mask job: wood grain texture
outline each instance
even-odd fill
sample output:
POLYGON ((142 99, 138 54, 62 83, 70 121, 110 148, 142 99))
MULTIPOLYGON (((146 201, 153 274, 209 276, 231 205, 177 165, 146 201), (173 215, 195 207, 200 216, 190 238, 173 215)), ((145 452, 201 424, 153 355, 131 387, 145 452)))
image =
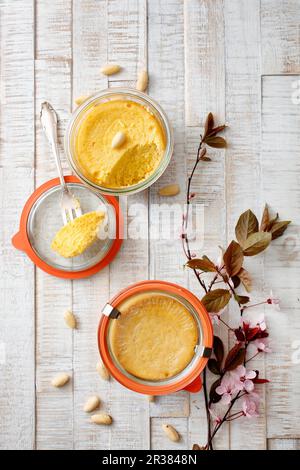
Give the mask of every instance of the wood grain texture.
POLYGON ((22 252, 15 250, 11 244, 11 238, 18 230, 20 211, 33 189, 34 183, 34 63, 34 44, 33 39, 34 13, 33 2, 28 2, 22 16, 18 15, 21 2, 1 1, 0 8, 1 54, 0 69, 1 91, 1 146, 0 151, 1 203, 0 287, 0 342, 3 356, 0 363, 0 449, 32 449, 35 445, 35 374, 34 347, 35 327, 34 304, 34 268, 22 252))
MULTIPOLYGON (((261 108, 260 103, 261 87, 260 64, 260 0, 251 1, 225 1, 224 9, 226 53, 225 57, 226 71, 226 121, 229 127, 226 131, 226 137, 229 143, 226 153, 226 193, 227 215, 227 243, 235 238, 234 228, 241 213, 250 208, 259 218, 265 203, 262 199, 261 190, 260 150, 261 108)), ((255 422, 245 419, 233 421, 230 425, 230 449, 266 449, 266 428, 264 404, 264 387, 258 387, 261 396, 260 411, 261 415, 255 422), (253 435, 249 441, 250 428, 253 435)), ((265 297, 263 286, 264 275, 263 256, 259 256, 252 259, 248 258, 245 262, 253 278, 253 290, 250 295, 254 302, 265 297)), ((240 313, 233 301, 230 308, 230 324, 238 325, 240 321, 240 313)), ((264 376, 264 355, 249 363, 248 368, 259 369, 262 377, 264 376)), ((232 346, 235 338, 230 337, 232 346)), ((238 402, 237 409, 242 408, 238 402)), ((253 315, 257 314, 254 308, 253 315)))
POLYGON ((281 1, 283 0, 261 0, 261 28, 262 74, 296 73, 300 73, 300 59, 299 55, 300 39, 299 29, 300 13, 299 1, 295 0, 281 1))
POLYGON ((294 221, 286 236, 274 241, 272 250, 266 251, 266 275, 265 279, 266 289, 272 289, 281 300, 281 312, 270 312, 268 316, 273 353, 267 356, 266 367, 267 376, 271 381, 267 389, 267 429, 268 437, 288 437, 299 436, 300 432, 299 407, 299 389, 300 371, 297 359, 294 355, 296 342, 300 337, 299 304, 299 225, 300 221, 299 198, 298 158, 300 146, 299 126, 300 122, 300 107, 291 102, 292 85, 295 80, 299 81, 299 76, 275 76, 262 78, 262 156, 263 190, 268 199, 271 208, 279 212, 282 219, 294 221))
POLYGON ((268 439, 268 449, 271 450, 300 450, 300 439, 268 439))
MULTIPOLYGON (((265 201, 284 218, 294 220, 285 237, 276 240, 265 256, 246 261, 254 277, 254 299, 268 296, 271 288, 282 301, 282 312, 266 309, 267 322, 270 327, 273 353, 252 364, 271 380, 262 399, 260 418, 256 421, 238 420, 223 428, 215 442, 215 449, 299 449, 299 349, 300 339, 299 308, 299 129, 300 119, 298 99, 300 86, 299 31, 300 8, 297 0, 139 0, 35 0, 0 0, 0 89, 1 93, 0 160, 1 196, 0 309, 0 449, 190 449, 195 442, 203 446, 206 440, 206 421, 202 393, 190 395, 183 391, 171 396, 156 397, 155 402, 125 389, 113 380, 103 382, 95 368, 98 357, 96 331, 102 307, 110 297, 131 283, 150 278, 169 280, 188 287, 201 298, 202 293, 192 274, 182 269, 184 259, 179 238, 187 175, 193 165, 206 113, 212 111, 218 121, 230 125, 225 134, 230 144, 226 152, 210 149, 211 163, 203 162, 194 180, 195 203, 199 206, 200 237, 192 243, 192 250, 218 259, 218 248, 231 240, 236 219, 243 210, 250 208, 259 215, 265 201), (40 104, 45 100, 50 101, 59 114, 59 146, 66 173, 71 173, 63 153, 63 137, 76 97, 97 92, 108 87, 135 87, 138 71, 148 68, 150 79, 148 93, 164 107, 174 129, 175 149, 171 163, 164 174, 150 190, 119 200, 125 214, 127 238, 113 264, 91 278, 74 282, 53 278, 34 268, 25 255, 11 248, 11 236, 17 231, 21 209, 34 188, 56 175, 55 165, 39 123, 40 104), (87 397, 96 394, 101 398, 101 411, 112 414, 113 424, 105 428, 94 425, 82 408, 87 397), (174 204, 175 234, 171 240, 153 236, 164 218, 169 203, 174 204), (158 188, 171 183, 178 183, 182 192, 171 200, 158 197, 158 188), (61 371, 71 374, 71 381, 61 389, 52 388, 50 380, 61 371), (120 63, 123 71, 110 77, 101 76, 100 67, 108 62, 120 63), (177 443, 170 442, 160 426, 168 422, 180 432, 181 440, 177 443), (78 330, 67 329, 63 316, 69 307, 78 319, 78 330), (144 231, 144 238, 131 237, 136 229, 144 231)), ((238 313, 231 305, 224 317, 234 324, 238 321, 238 313)), ((227 342, 227 333, 219 327, 215 330, 227 342)))
MULTIPOLYGON (((114 85, 113 78, 135 81, 137 69, 147 49, 147 35, 146 2, 130 0, 123 3, 112 1, 108 1, 108 29, 107 46, 109 61, 118 63, 124 67, 123 71, 110 78, 109 83, 112 89, 114 85)), ((126 222, 126 238, 117 258, 110 266, 110 277, 109 296, 115 295, 119 290, 131 284, 148 278, 148 191, 138 194, 119 198, 126 222), (132 238, 132 234, 136 231, 145 233, 143 237, 132 238)), ((149 420, 149 403, 146 397, 135 394, 125 389, 115 381, 111 381, 109 395, 108 394, 109 405, 114 421, 109 430, 109 447, 117 449, 144 449, 149 448, 150 443, 149 420)))
MULTIPOLYGON (((196 1, 184 2, 185 34, 185 112, 186 134, 187 173, 189 176, 194 164, 198 147, 206 116, 211 111, 214 115, 217 122, 221 124, 225 122, 225 104, 224 33, 223 1, 196 1)), ((208 148, 212 162, 201 162, 193 179, 192 191, 196 193, 193 204, 197 204, 202 213, 202 222, 197 230, 201 232, 201 237, 191 243, 192 251, 198 256, 205 254, 217 261, 220 252, 218 246, 224 246, 226 242, 226 208, 225 185, 225 151, 208 148)), ((190 396, 191 404, 191 413, 189 425, 189 447, 196 443, 203 447, 207 441, 207 427, 203 393, 190 396)), ((229 429, 225 427, 215 440, 215 448, 229 448, 229 429)), ((189 273, 189 288, 200 298, 205 294, 193 273, 189 273)), ((227 331, 216 328, 215 332, 227 343, 227 331)), ((216 378, 212 374, 208 374, 208 390, 216 378)))
MULTIPOLYGON (((109 445, 109 427, 103 427, 99 433, 99 426, 90 423, 90 414, 83 412, 83 405, 88 397, 97 394, 101 399, 101 411, 111 411, 106 407, 109 397, 110 383, 102 380, 95 368, 99 359, 99 355, 96 342, 94 340, 98 325, 101 309, 107 301, 109 294, 109 267, 90 278, 73 282, 72 300, 74 313, 79 321, 78 330, 74 331, 73 336, 74 404, 74 449, 107 449, 109 445)), ((91 0, 86 2, 78 1, 73 2, 73 49, 72 102, 74 107, 74 98, 83 94, 92 94, 108 87, 107 77, 101 76, 100 71, 101 64, 105 63, 107 59, 107 0, 91 0)))
MULTIPOLYGON (((149 66, 149 94, 161 104, 172 123, 174 135, 174 153, 169 166, 161 178, 150 188, 149 213, 150 234, 149 247, 149 266, 151 279, 160 279, 186 286, 187 277, 182 267, 185 261, 182 249, 180 236, 181 230, 182 208, 185 198, 185 182, 186 164, 184 156, 185 134, 184 129, 184 37, 183 4, 180 0, 170 0, 162 2, 154 0, 150 2, 148 8, 149 42, 150 46, 148 54, 149 66), (164 198, 158 195, 159 187, 173 183, 179 184, 181 191, 176 197, 164 198), (155 231, 159 226, 161 235, 157 238, 155 231), (172 223, 172 215, 169 220, 170 209, 173 213, 174 223, 172 223), (169 222, 171 228, 169 234, 167 226, 169 222)), ((179 416, 186 415, 189 409, 189 395, 185 391, 177 395, 161 396, 156 404, 151 406, 151 412, 163 416, 179 416)))

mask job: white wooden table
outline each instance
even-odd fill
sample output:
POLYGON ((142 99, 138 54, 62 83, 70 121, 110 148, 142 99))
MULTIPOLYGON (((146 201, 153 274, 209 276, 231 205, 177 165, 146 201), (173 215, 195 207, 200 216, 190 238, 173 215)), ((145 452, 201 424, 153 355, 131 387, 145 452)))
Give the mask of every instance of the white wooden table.
POLYGON ((164 279, 182 284, 202 295, 194 281, 181 267, 184 259, 179 242, 126 240, 116 260, 107 268, 90 279, 77 281, 59 280, 37 270, 25 256, 12 248, 10 238, 16 232, 22 206, 35 187, 56 175, 55 167, 42 134, 38 116, 41 101, 48 99, 58 111, 61 119, 60 143, 76 96, 115 86, 134 86, 138 71, 147 66, 150 77, 149 93, 164 107, 174 127, 176 144, 173 160, 164 175, 149 191, 130 197, 129 204, 140 202, 149 205, 149 227, 154 219, 153 203, 160 202, 156 189, 170 182, 178 182, 182 190, 176 201, 184 201, 186 177, 194 157, 204 116, 209 110, 230 126, 226 134, 230 147, 225 151, 211 152, 214 161, 200 170, 195 180, 195 189, 205 208, 205 251, 215 256, 217 246, 231 240, 236 219, 243 210, 250 208, 259 214, 266 200, 285 219, 294 220, 286 236, 277 240, 265 256, 253 261, 257 294, 267 296, 271 287, 282 300, 282 313, 267 315, 275 352, 259 360, 259 367, 270 380, 261 406, 262 412, 256 422, 236 421, 222 431, 216 448, 255 449, 300 448, 300 367, 293 355, 300 344, 299 280, 300 164, 300 106, 297 102, 297 91, 300 87, 300 0, 169 0, 1 0, 1 145, 0 164, 1 178, 0 345, 0 448, 35 449, 189 449, 194 442, 204 443, 206 432, 202 394, 195 396, 184 392, 160 398, 153 404, 143 397, 127 391, 114 381, 102 382, 94 369, 98 359, 96 332, 100 310, 110 296, 132 282, 149 278, 164 279), (81 409, 86 397, 96 392, 102 397, 104 407, 114 418, 114 425, 105 428, 93 426, 81 409), (48 382, 57 371, 68 371, 72 376, 72 382, 61 390, 53 389, 48 382), (180 443, 170 443, 160 430, 163 422, 173 424, 183 436, 180 443), (123 72, 108 79, 100 75, 99 68, 109 60, 124 66, 123 72), (70 307, 79 319, 79 330, 74 332, 66 328, 62 314, 70 307))

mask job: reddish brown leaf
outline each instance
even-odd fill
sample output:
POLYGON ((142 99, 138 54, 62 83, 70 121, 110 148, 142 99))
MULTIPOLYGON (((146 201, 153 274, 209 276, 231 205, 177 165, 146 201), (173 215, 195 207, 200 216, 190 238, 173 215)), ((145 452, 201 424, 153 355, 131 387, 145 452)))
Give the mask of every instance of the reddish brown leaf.
POLYGON ((268 208, 267 204, 266 204, 263 212, 261 221, 259 230, 262 231, 267 231, 268 226, 270 222, 270 217, 268 208))
POLYGON ((243 245, 250 235, 256 233, 254 232, 258 232, 258 221, 254 213, 249 209, 249 210, 245 211, 239 218, 235 228, 235 231, 236 237, 238 241, 241 245, 243 245))
POLYGON ((277 213, 275 217, 272 219, 270 221, 267 228, 267 231, 270 231, 273 225, 277 222, 279 218, 279 214, 277 213))
POLYGON ((220 367, 221 367, 223 361, 224 355, 224 346, 222 341, 218 336, 214 336, 213 343, 213 351, 215 355, 217 361, 220 367))
POLYGON ((262 384, 269 383, 269 380, 265 379, 262 379, 256 378, 252 380, 254 382, 252 383, 258 384, 262 384))
POLYGON ((208 368, 210 371, 211 372, 216 375, 221 375, 221 371, 218 363, 216 359, 212 358, 211 357, 208 361, 208 365, 207 363, 208 368))
POLYGON ((250 300, 251 299, 247 296, 241 296, 237 294, 236 293, 234 297, 235 299, 239 304, 243 305, 249 302, 250 300))
POLYGON ((285 231, 290 223, 292 222, 290 221, 282 221, 274 223, 270 230, 270 232, 272 236, 272 240, 276 239, 281 236, 282 236, 285 231))
POLYGON ((258 232, 250 235, 244 243, 243 246, 243 251, 245 256, 253 256, 263 251, 268 247, 270 243, 272 238, 270 233, 266 232, 258 232))
POLYGON ((226 148, 227 144, 225 139, 221 137, 215 136, 213 137, 206 137, 204 140, 205 143, 209 146, 215 148, 226 148))
POLYGON ((194 258, 196 259, 192 259, 187 262, 186 265, 192 269, 198 269, 205 272, 216 272, 216 268, 214 264, 207 258, 208 259, 198 259, 194 258))
POLYGON ((202 302, 208 312, 212 312, 217 313, 227 305, 231 297, 231 295, 229 291, 225 289, 216 289, 209 292, 202 298, 202 302))
POLYGON ((226 371, 230 371, 234 369, 238 366, 242 364, 243 364, 245 357, 246 350, 245 349, 242 344, 243 343, 237 343, 228 353, 227 357, 226 357, 224 369, 226 371))
POLYGON ((242 267, 239 273, 238 272, 238 277, 241 281, 243 285, 247 292, 251 292, 252 288, 252 280, 251 276, 249 272, 243 268, 242 267))
POLYGON ((235 329, 234 332, 237 339, 237 340, 242 342, 245 341, 245 336, 244 332, 240 326, 239 328, 235 329))
POLYGON ((214 123, 214 118, 212 113, 210 112, 207 116, 205 123, 204 130, 204 137, 213 129, 214 123))
POLYGON ((238 276, 237 274, 236 276, 232 276, 231 279, 233 283, 233 285, 235 289, 240 285, 241 281, 239 277, 238 276))
POLYGON ((212 403, 216 403, 220 401, 221 399, 221 395, 220 395, 216 392, 216 388, 221 384, 221 378, 219 378, 213 383, 210 389, 209 398, 210 405, 212 403))
POLYGON ((202 156, 204 157, 200 157, 201 162, 202 161, 207 161, 205 162, 211 161, 211 158, 206 156, 202 156))
POLYGON ((237 242, 233 241, 232 241, 225 252, 223 256, 223 259, 225 264, 226 270, 229 276, 230 277, 234 276, 241 270, 244 258, 243 251, 241 247, 237 242))
POLYGON ((207 136, 211 137, 217 135, 218 133, 223 131, 226 127, 226 125, 220 125, 222 126, 218 126, 214 128, 210 131, 208 132, 207 136))

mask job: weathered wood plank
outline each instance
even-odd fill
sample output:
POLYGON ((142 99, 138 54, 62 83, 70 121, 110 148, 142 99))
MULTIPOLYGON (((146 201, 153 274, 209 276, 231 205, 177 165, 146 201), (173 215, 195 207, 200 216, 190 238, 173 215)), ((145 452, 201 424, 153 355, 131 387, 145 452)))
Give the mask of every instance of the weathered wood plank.
POLYGON ((10 238, 18 231, 21 212, 24 203, 34 189, 34 130, 33 126, 34 114, 34 40, 33 36, 34 14, 34 1, 28 1, 25 6, 20 2, 1 1, 0 8, 1 58, 0 67, 1 97, 1 124, 0 128, 1 138, 0 159, 1 201, 0 284, 0 347, 1 351, 0 366, 0 414, 1 418, 0 435, 0 449, 33 449, 35 445, 35 373, 34 356, 35 340, 34 329, 35 325, 34 312, 34 267, 22 252, 13 249, 10 238), (20 7, 24 10, 20 16, 20 7))
POLYGON ((300 58, 299 54, 300 42, 299 30, 300 14, 300 9, 298 0, 261 0, 261 39, 262 61, 262 74, 296 73, 300 73, 300 58))
POLYGON ((292 104, 291 97, 294 82, 299 85, 300 76, 273 76, 263 77, 262 86, 262 170, 263 192, 271 207, 279 213, 282 219, 292 220, 293 224, 288 230, 287 235, 274 241, 272 249, 266 251, 266 263, 265 286, 267 292, 272 288, 276 296, 280 297, 282 312, 270 312, 268 316, 273 353, 267 356, 266 365, 267 378, 271 380, 267 392, 267 429, 268 437, 291 437, 300 435, 299 403, 300 398, 299 393, 300 370, 295 357, 295 348, 300 337, 299 300, 299 234, 300 213, 299 208, 299 164, 300 138, 299 134, 300 116, 300 105, 292 104))
MULTIPOLYGON (((162 177, 151 187, 149 212, 150 232, 149 248, 150 260, 150 278, 163 280, 185 285, 187 281, 186 274, 182 268, 184 261, 180 236, 182 216, 182 205, 185 199, 185 181, 186 167, 184 149, 185 138, 184 121, 184 39, 183 2, 175 0, 163 1, 150 1, 148 7, 149 41, 149 94, 161 104, 167 114, 173 128, 175 145, 174 153, 169 166, 162 177), (182 192, 174 198, 163 198, 158 195, 158 188, 171 183, 178 183, 182 192), (171 227, 169 235, 166 223, 169 219, 171 227), (154 229, 159 231, 159 237, 155 233, 154 229)), ((163 396, 159 397, 157 404, 151 407, 150 414, 165 416, 170 413, 174 416, 181 416, 189 413, 189 396, 185 391, 178 395, 163 396)))
POLYGON ((151 418, 151 449, 158 450, 163 450, 167 449, 174 450, 180 450, 178 449, 186 450, 188 447, 188 420, 185 418, 151 418), (180 440, 177 442, 172 442, 166 435, 162 427, 163 424, 168 424, 173 426, 177 431, 180 435, 180 440))
MULTIPOLYGON (((226 55, 225 59, 226 69, 226 120, 229 126, 226 135, 229 142, 226 161, 226 190, 228 243, 235 238, 234 228, 240 214, 250 208, 259 216, 262 211, 264 204, 261 199, 260 156, 260 140, 261 118, 260 96, 261 90, 260 63, 260 0, 255 0, 250 3, 245 0, 240 1, 236 0, 232 1, 225 0, 224 7, 226 55)), ((260 405, 260 417, 253 422, 243 418, 232 422, 230 426, 230 449, 266 449, 266 430, 264 402, 264 387, 260 386, 262 401, 260 405), (250 426, 254 432, 250 441, 249 436, 250 426)), ((254 288, 250 298, 261 302, 265 295, 263 288, 263 256, 245 261, 253 278, 254 288)), ((240 311, 233 305, 230 309, 230 324, 237 326, 240 322, 240 311)), ((248 367, 260 370, 260 374, 264 377, 264 358, 262 357, 250 363, 248 367)), ((236 408, 241 408, 239 403, 236 408)))
MULTIPOLYGON (((136 71, 147 48, 146 10, 144 1, 131 1, 125 2, 108 1, 108 61, 118 63, 125 68, 120 74, 115 75, 116 80, 123 80, 136 81, 136 71)), ((137 195, 133 195, 128 198, 119 198, 129 232, 129 237, 125 239, 118 257, 110 266, 110 296, 134 282, 140 281, 148 278, 148 242, 147 238, 148 230, 148 191, 137 195), (138 216, 144 214, 142 230, 145 234, 144 238, 134 239, 130 234, 130 230, 134 231, 134 226, 139 226, 138 216)), ((115 422, 109 429, 109 448, 116 449, 149 449, 150 434, 149 429, 149 404, 146 397, 130 392, 116 382, 112 380, 107 398, 107 405, 115 422)), ((113 77, 109 77, 110 87, 114 86, 113 77)))
MULTIPOLYGON (((109 267, 89 279, 73 281, 73 310, 79 321, 78 329, 74 333, 73 343, 74 347, 73 356, 74 378, 74 449, 96 449, 109 448, 109 427, 102 428, 100 433, 98 426, 90 423, 90 416, 83 411, 83 405, 89 396, 97 394, 101 399, 101 410, 106 409, 106 403, 110 388, 110 384, 102 380, 96 370, 96 364, 99 360, 99 356, 96 339, 96 334, 102 306, 106 303, 109 295, 109 267)), ((73 74, 72 79, 73 103, 76 96, 84 94, 91 94, 106 88, 108 84, 107 77, 101 76, 99 70, 102 64, 106 62, 107 52, 107 0, 90 0, 85 2, 75 1, 73 5, 73 74)))
MULTIPOLYGON (((36 349, 37 417, 36 445, 38 449, 73 449, 73 389, 74 385, 73 368, 73 333, 65 324, 63 316, 66 309, 72 309, 72 282, 68 280, 63 280, 52 277, 38 270, 36 277, 36 308, 37 328, 36 333, 37 345, 36 349), (68 372, 72 377, 71 383, 61 389, 54 389, 50 384, 52 377, 57 373, 63 371, 68 372)), ((71 108, 71 64, 72 50, 71 37, 72 25, 71 2, 62 2, 57 1, 49 3, 39 2, 37 10, 36 41, 36 95, 35 99, 36 117, 36 181, 37 185, 57 175, 54 159, 50 151, 39 122, 39 113, 41 104, 45 99, 52 104, 59 116, 59 147, 62 157, 65 174, 70 173, 66 160, 63 155, 63 139, 71 108)), ((49 225, 47 229, 52 230, 49 225)))
MULTIPOLYGON (((70 385, 59 390, 53 389, 50 384, 51 379, 57 373, 63 371, 73 374, 73 333, 65 324, 63 316, 66 309, 72 309, 72 281, 53 278, 39 270, 36 274, 36 316, 37 320, 36 339, 37 343, 36 352, 37 408, 37 421, 36 444, 38 449, 73 449, 73 379, 70 385)), ((41 128, 39 120, 40 105, 45 99, 51 103, 58 113, 59 117, 59 139, 61 155, 63 155, 62 141, 70 109, 71 99, 70 76, 70 65, 68 61, 50 60, 38 60, 36 64, 36 181, 38 185, 53 177, 57 176, 55 162, 41 128)), ((64 168, 67 168, 66 160, 63 158, 64 168)), ((51 230, 51 225, 46 229, 51 230)))
POLYGON ((72 29, 70 26, 72 22, 72 0, 51 0, 51 2, 45 1, 36 1, 36 26, 35 30, 36 34, 36 59, 51 59, 70 60, 72 57, 72 29))
POLYGON ((268 439, 268 450, 300 450, 300 439, 282 439, 279 438, 275 439, 268 439))
POLYGON ((108 5, 107 9, 108 15, 108 38, 107 61, 113 63, 117 63, 123 68, 118 74, 110 76, 110 82, 122 80, 132 80, 136 81, 138 73, 141 69, 147 68, 147 0, 128 0, 121 2, 117 0, 108 0, 108 5))
MULTIPOLYGON (((185 36, 185 119, 187 127, 186 139, 187 169, 189 175, 194 164, 205 118, 208 112, 213 112, 217 122, 223 123, 225 118, 224 22, 223 13, 223 1, 197 1, 184 2, 185 36)), ((201 222, 198 237, 191 245, 192 251, 199 255, 206 254, 216 260, 219 255, 218 245, 224 246, 226 242, 226 203, 225 180, 225 151, 209 149, 209 154, 213 161, 201 163, 194 177, 192 191, 197 194, 192 203, 200 209, 201 222)), ((195 442, 203 446, 207 440, 207 429, 203 395, 202 391, 200 394, 191 395, 191 415, 189 425, 189 449, 195 442)), ((229 430, 225 428, 215 440, 216 448, 229 448, 229 430)), ((193 273, 189 273, 189 286, 192 291, 201 298, 204 294, 201 287, 195 279, 193 273)), ((220 330, 220 334, 227 344, 227 332, 220 330)), ((209 373, 208 386, 216 379, 209 373)), ((219 334, 216 327, 215 332, 219 334)))

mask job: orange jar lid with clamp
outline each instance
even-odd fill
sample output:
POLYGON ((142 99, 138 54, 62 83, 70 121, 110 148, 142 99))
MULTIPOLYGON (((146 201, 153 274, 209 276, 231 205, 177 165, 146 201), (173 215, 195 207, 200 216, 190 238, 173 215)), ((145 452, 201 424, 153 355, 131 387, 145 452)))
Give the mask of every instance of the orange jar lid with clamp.
MULTIPOLYGON (((207 363, 212 351, 213 339, 213 330, 209 315, 201 302, 196 296, 186 289, 173 283, 155 280, 149 280, 134 284, 123 290, 109 301, 103 308, 98 330, 98 347, 103 362, 113 377, 127 388, 140 393, 150 395, 160 395, 169 394, 181 390, 187 390, 191 392, 198 392, 202 386, 200 375, 207 363), (183 321, 182 314, 187 315, 186 319, 191 325, 195 325, 196 337, 195 344, 190 345, 192 352, 191 356, 183 368, 175 373, 160 379, 151 379, 146 369, 141 368, 137 375, 124 364, 116 352, 114 344, 115 332, 118 320, 123 322, 120 330, 127 334, 128 344, 121 345, 121 353, 127 353, 127 347, 131 341, 134 343, 133 352, 145 359, 150 355, 151 361, 155 362, 155 356, 157 349, 157 336, 164 338, 163 331, 159 329, 152 335, 147 333, 147 315, 152 316, 152 324, 149 323, 149 331, 156 325, 152 315, 153 310, 142 307, 149 304, 155 306, 156 298, 162 307, 170 305, 166 317, 162 309, 162 314, 167 322, 183 321), (137 323, 132 330, 133 334, 129 335, 127 329, 132 323, 124 322, 126 316, 128 312, 137 323), (138 337, 139 327, 138 321, 143 324, 143 332, 146 330, 147 342, 140 341, 138 337), (131 309, 125 309, 125 305, 131 305, 131 309), (134 299, 141 299, 142 295, 142 303, 134 299), (141 306, 140 311, 137 305, 141 306)), ((171 358, 168 365, 172 368, 174 364, 177 365, 176 348, 173 347, 171 358)), ((175 344, 179 343, 178 354, 182 353, 182 346, 186 338, 181 335, 181 340, 175 337, 175 344)), ((167 334, 174 327, 165 324, 167 334)), ((138 361, 133 360, 135 366, 138 361)))
POLYGON ((114 258, 121 247, 123 236, 123 220, 117 199, 111 196, 103 195, 92 191, 88 188, 75 176, 66 176, 65 180, 70 190, 79 201, 83 213, 99 210, 106 212, 106 225, 107 235, 98 239, 81 255, 71 258, 64 258, 51 249, 51 241, 58 230, 63 226, 63 222, 60 209, 60 202, 61 188, 59 178, 55 178, 43 184, 29 197, 22 211, 19 230, 17 234, 13 236, 12 243, 15 248, 23 251, 34 263, 38 267, 49 274, 57 277, 69 279, 79 279, 93 275, 109 264, 114 258))

